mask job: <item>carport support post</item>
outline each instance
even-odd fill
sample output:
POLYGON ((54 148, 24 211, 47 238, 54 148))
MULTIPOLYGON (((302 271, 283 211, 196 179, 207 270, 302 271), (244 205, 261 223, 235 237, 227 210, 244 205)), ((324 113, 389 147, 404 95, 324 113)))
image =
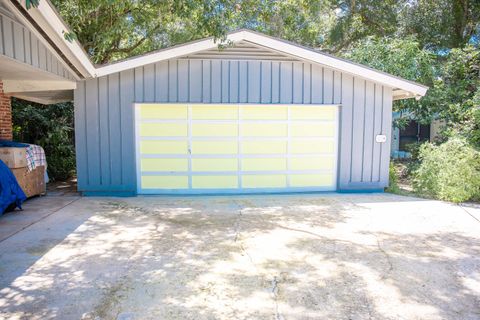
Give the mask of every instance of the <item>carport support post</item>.
POLYGON ((12 118, 11 99, 9 95, 4 94, 3 87, 3 83, 4 82, 0 81, 0 140, 13 140, 12 122, 12 118))

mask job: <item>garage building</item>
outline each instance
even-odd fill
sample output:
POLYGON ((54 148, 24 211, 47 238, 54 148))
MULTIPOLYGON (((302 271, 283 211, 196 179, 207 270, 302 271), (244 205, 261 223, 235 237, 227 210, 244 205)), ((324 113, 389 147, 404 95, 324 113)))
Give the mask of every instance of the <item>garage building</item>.
POLYGON ((415 83, 313 50, 247 30, 242 30, 228 35, 231 45, 222 49, 211 39, 201 40, 96 68, 96 77, 79 82, 75 90, 76 140, 79 190, 89 194, 179 194, 326 191, 379 191, 388 185, 392 107, 393 100, 423 96, 428 88, 415 83))

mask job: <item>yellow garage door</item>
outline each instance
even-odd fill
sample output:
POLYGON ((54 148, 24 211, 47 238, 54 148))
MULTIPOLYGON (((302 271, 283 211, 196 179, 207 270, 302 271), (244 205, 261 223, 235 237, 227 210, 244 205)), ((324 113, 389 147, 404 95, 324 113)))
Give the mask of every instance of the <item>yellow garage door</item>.
POLYGON ((336 189, 337 148, 338 140, 338 106, 320 105, 304 105, 170 104, 137 104, 135 108, 136 128, 137 178, 138 194, 244 193, 259 192, 331 191, 336 189))

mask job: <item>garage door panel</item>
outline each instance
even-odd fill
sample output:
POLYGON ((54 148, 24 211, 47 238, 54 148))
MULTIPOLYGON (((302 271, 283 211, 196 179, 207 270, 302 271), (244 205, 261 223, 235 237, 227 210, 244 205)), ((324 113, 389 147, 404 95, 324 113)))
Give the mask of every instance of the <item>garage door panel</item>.
POLYGON ((335 141, 332 139, 324 139, 320 140, 292 140, 290 143, 290 154, 303 154, 324 153, 328 153, 333 154, 335 151, 335 141))
POLYGON ((186 189, 189 187, 188 176, 182 176, 160 175, 142 175, 141 178, 141 185, 143 189, 186 189))
POLYGON ((241 162, 242 171, 276 171, 287 170, 287 158, 244 158, 241 162))
POLYGON ((282 107, 274 106, 260 106, 256 105, 254 106, 245 106, 241 107, 241 119, 246 120, 286 120, 288 116, 288 110, 286 106, 280 106, 282 107))
POLYGON ((335 166, 334 157, 332 156, 322 156, 318 157, 310 157, 290 158, 290 169, 293 170, 333 170, 335 166))
POLYGON ((191 160, 192 162, 192 171, 237 171, 238 167, 238 158, 231 159, 219 158, 203 158, 195 159, 195 158, 191 160))
POLYGON ((326 123, 323 122, 319 123, 296 123, 292 124, 290 128, 292 137, 334 137, 335 133, 335 123, 326 122, 326 123))
POLYGON ((242 178, 242 186, 245 188, 283 188, 287 187, 287 175, 243 175, 242 178))
POLYGON ((238 188, 238 177, 235 175, 207 175, 197 176, 193 175, 192 178, 192 187, 202 189, 233 189, 238 188))
POLYGON ((234 137, 238 136, 238 125, 234 123, 212 123, 208 124, 202 123, 192 124, 192 136, 195 137, 234 137))
POLYGON ((167 105, 149 104, 145 104, 141 106, 140 115, 140 120, 162 119, 166 119, 170 120, 175 119, 187 119, 188 111, 186 105, 167 105))
POLYGON ((336 107, 322 107, 300 106, 292 106, 290 112, 290 119, 295 120, 321 120, 334 121, 336 114, 336 107))
POLYGON ((140 126, 140 136, 143 137, 186 137, 188 134, 188 128, 187 124, 171 123, 141 123, 140 126))
POLYGON ((177 105, 163 104, 140 104, 136 112, 137 172, 139 193, 219 193, 252 192, 326 190, 334 190, 336 184, 337 140, 338 111, 336 107, 309 105, 266 105, 182 104, 177 105))
POLYGON ((191 141, 191 151, 192 155, 209 154, 238 154, 238 144, 236 140, 230 141, 191 141))
POLYGON ((188 154, 188 141, 176 141, 154 140, 141 140, 140 143, 140 154, 164 154, 168 155, 173 154, 188 154))
POLYGON ((286 137, 288 132, 288 128, 287 124, 282 124, 274 123, 276 124, 262 123, 242 123, 241 126, 241 135, 244 137, 286 137))
POLYGON ((203 105, 193 105, 191 109, 192 119, 195 120, 234 120, 238 119, 238 106, 212 105, 207 106, 203 105))
POLYGON ((243 141, 241 145, 241 150, 243 154, 287 154, 287 145, 288 145, 286 141, 282 141, 262 140, 258 139, 253 141, 243 141))
POLYGON ((290 182, 290 186, 295 187, 326 187, 331 186, 334 182, 334 178, 333 174, 294 174, 289 176, 290 182))
POLYGON ((180 158, 168 158, 164 159, 154 158, 141 158, 141 172, 148 171, 188 171, 188 159, 180 158))

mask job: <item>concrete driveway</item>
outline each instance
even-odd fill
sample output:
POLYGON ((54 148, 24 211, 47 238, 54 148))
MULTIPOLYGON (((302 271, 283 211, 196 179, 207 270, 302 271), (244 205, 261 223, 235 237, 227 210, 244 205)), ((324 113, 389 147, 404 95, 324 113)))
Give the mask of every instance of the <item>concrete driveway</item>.
POLYGON ((1 217, 0 223, 18 215, 24 216, 44 212, 39 219, 0 242, 0 319, 287 319, 480 319, 480 210, 446 203, 389 195, 326 195, 206 197, 71 198, 47 197, 31 200, 26 205, 26 210, 1 217))

